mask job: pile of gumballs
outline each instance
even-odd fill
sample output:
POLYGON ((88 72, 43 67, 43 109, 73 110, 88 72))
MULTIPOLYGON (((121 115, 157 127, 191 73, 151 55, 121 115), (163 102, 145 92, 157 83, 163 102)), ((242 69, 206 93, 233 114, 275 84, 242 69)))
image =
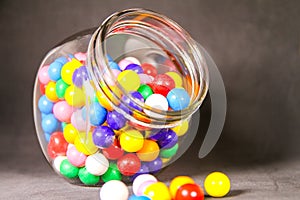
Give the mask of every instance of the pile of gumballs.
POLYGON ((103 79, 110 87, 104 86, 102 91, 106 91, 106 95, 96 90, 91 82, 86 65, 86 54, 80 52, 66 57, 60 57, 56 59, 49 65, 42 66, 38 73, 38 77, 41 94, 37 104, 41 117, 41 127, 47 142, 47 150, 48 156, 55 170, 67 179, 80 181, 83 185, 100 185, 112 180, 124 180, 131 181, 138 175, 158 172, 177 152, 179 147, 178 142, 179 137, 184 135, 188 129, 188 121, 186 120, 176 127, 157 130, 154 131, 134 123, 115 110, 107 98, 107 96, 117 96, 130 107, 119 105, 128 115, 135 115, 137 110, 149 116, 158 117, 162 116, 149 110, 143 110, 136 102, 144 103, 149 107, 164 111, 172 110, 177 111, 187 108, 190 103, 189 93, 184 89, 181 75, 173 70, 160 74, 155 67, 148 63, 140 63, 138 59, 131 57, 124 58, 117 63, 108 56, 111 74, 103 73, 103 79), (87 95, 87 85, 94 89, 92 95, 87 95), (123 88, 131 98, 125 95, 118 89, 117 85, 123 88), (115 78, 110 78, 112 73, 115 78))
MULTIPOLYGON (((129 197, 129 192, 127 186, 123 182, 114 180, 108 182, 104 184, 100 191, 100 199, 103 200, 158 200, 204 200, 204 192, 200 185, 197 184, 191 177, 185 176, 179 176, 174 178, 170 183, 169 187, 164 183, 157 180, 153 175, 147 174, 143 174, 138 176, 134 179, 132 187, 133 195, 129 197)), ((223 173, 219 172, 213 172, 207 176, 204 182, 204 186, 206 193, 212 197, 222 197, 226 195, 230 190, 230 181, 228 177, 223 173)))

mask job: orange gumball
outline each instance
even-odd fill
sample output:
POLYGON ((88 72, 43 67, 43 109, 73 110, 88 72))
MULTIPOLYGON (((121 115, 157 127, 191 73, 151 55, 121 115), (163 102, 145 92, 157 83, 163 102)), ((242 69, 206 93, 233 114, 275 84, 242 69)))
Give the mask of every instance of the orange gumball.
POLYGON ((160 151, 158 144, 155 141, 151 140, 145 140, 143 145, 142 149, 140 149, 137 153, 137 155, 141 161, 148 162, 155 160, 158 156, 160 151))

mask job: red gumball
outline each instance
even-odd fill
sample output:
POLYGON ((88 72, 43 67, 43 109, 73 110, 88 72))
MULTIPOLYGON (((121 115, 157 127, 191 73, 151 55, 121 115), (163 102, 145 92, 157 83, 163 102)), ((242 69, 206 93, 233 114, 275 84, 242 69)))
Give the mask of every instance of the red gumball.
POLYGON ((152 83, 154 85, 159 85, 164 86, 171 90, 175 87, 175 83, 173 79, 169 76, 166 74, 160 74, 158 75, 154 78, 154 79, 152 83))
POLYGON ((40 83, 40 92, 43 96, 45 94, 45 90, 46 86, 45 85, 40 83))
POLYGON ((61 155, 66 155, 66 151, 67 151, 68 144, 64 137, 62 132, 54 132, 50 137, 47 150, 48 150, 48 155, 53 159, 58 156, 61 155))
POLYGON ((204 198, 204 193, 200 186, 196 184, 186 184, 182 186, 177 190, 176 195, 174 200, 203 200, 204 198))
POLYGON ((118 168, 121 173, 122 174, 126 176, 131 176, 135 174, 140 170, 141 164, 140 160, 135 154, 131 153, 125 155, 118 160, 117 163, 118 168))
POLYGON ((124 152, 123 148, 122 150, 118 145, 115 144, 113 144, 107 148, 103 149, 102 152, 103 154, 107 159, 114 160, 118 159, 123 156, 124 152))
POLYGON ((149 76, 155 77, 157 74, 157 69, 152 65, 148 63, 145 63, 141 64, 141 66, 143 70, 144 74, 151 75, 149 76))
POLYGON ((149 84, 148 84, 151 88, 153 92, 153 93, 158 94, 160 94, 166 97, 168 94, 170 90, 170 89, 166 87, 167 86, 152 84, 153 83, 149 84))

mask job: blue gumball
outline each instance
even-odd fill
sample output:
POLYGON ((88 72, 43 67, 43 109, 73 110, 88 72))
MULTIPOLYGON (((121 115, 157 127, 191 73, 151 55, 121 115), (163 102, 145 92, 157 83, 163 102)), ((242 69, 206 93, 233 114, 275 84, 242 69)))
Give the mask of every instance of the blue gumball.
POLYGON ((59 62, 64 65, 65 64, 69 61, 68 60, 67 58, 62 56, 63 57, 60 57, 56 59, 55 58, 55 62, 59 62))
POLYGON ((117 63, 112 61, 109 61, 109 67, 112 69, 116 69, 121 71, 121 70, 117 63))
POLYGON ((38 107, 41 113, 44 114, 48 114, 52 113, 53 106, 54 104, 49 100, 48 99, 44 94, 43 96, 41 96, 38 102, 38 107))
POLYGON ((46 141, 49 143, 51 135, 52 134, 46 133, 44 133, 46 141))
MULTIPOLYGON (((107 114, 107 110, 101 106, 98 102, 94 102, 90 105, 89 110, 89 120, 92 126, 98 126, 104 123, 106 119, 107 114)), ((86 114, 87 110, 85 106, 82 110, 83 119, 86 120, 86 114)))
POLYGON ((52 133, 58 129, 59 123, 58 121, 53 114, 49 114, 45 116, 42 120, 42 128, 44 132, 48 133, 52 133))
POLYGON ((175 88, 170 91, 169 92, 167 96, 167 100, 169 104, 169 105, 173 110, 177 111, 182 110, 188 107, 188 106, 190 102, 190 97, 186 90, 182 88, 175 88))
POLYGON ((64 65, 60 62, 56 62, 56 61, 52 63, 51 63, 49 67, 48 72, 49 77, 52 81, 56 81, 60 79, 61 77, 61 70, 63 66, 64 65))
POLYGON ((166 131, 165 131, 161 138, 157 141, 157 142, 161 149, 165 149, 172 148, 178 141, 178 137, 177 135, 173 130, 169 129, 166 131))
POLYGON ((128 200, 149 200, 151 199, 145 196, 139 196, 133 195, 131 196, 130 196, 128 200))

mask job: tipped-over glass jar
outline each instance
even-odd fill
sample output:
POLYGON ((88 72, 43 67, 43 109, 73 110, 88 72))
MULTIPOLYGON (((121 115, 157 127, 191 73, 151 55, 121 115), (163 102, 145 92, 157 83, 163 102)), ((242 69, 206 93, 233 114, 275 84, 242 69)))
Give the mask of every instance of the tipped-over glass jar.
POLYGON ((148 173, 156 173, 171 162, 180 152, 182 141, 189 140, 190 134, 185 134, 188 130, 191 117, 199 108, 206 95, 208 88, 208 74, 205 60, 195 41, 176 23, 164 16, 151 11, 140 9, 128 9, 114 14, 107 18, 99 28, 81 32, 69 38, 53 49, 45 56, 38 71, 35 83, 33 108, 35 124, 38 138, 44 154, 48 161, 56 171, 72 183, 86 185, 99 185, 110 180, 122 180, 129 182, 139 174, 148 173))

